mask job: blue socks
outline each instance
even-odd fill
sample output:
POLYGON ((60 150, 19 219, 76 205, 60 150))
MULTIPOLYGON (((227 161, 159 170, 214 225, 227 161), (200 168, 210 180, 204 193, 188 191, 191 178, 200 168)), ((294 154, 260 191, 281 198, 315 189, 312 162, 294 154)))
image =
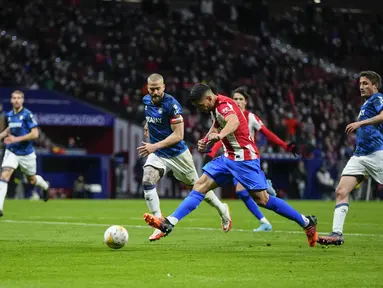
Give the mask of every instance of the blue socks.
POLYGON ((283 200, 275 197, 273 196, 269 196, 269 200, 265 208, 271 210, 284 217, 294 221, 304 228, 305 227, 309 224, 309 220, 304 216, 298 212, 283 200))
POLYGON ((204 198, 206 194, 203 194, 194 190, 192 190, 189 195, 185 198, 177 208, 170 216, 175 218, 178 220, 180 220, 189 214, 198 207, 198 206, 204 198))
POLYGON ((263 214, 256 203, 250 195, 246 190, 243 190, 236 193, 238 196, 244 203, 250 212, 259 220, 260 220, 265 217, 264 216, 263 214))

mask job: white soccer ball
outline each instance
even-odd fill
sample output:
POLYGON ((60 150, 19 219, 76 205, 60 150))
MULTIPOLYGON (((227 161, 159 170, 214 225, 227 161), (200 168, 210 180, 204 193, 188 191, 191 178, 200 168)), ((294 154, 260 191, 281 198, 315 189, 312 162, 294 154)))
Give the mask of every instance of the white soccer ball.
POLYGON ((126 245, 127 242, 129 237, 128 232, 124 227, 117 225, 113 225, 106 230, 104 234, 104 243, 113 249, 119 249, 126 245))

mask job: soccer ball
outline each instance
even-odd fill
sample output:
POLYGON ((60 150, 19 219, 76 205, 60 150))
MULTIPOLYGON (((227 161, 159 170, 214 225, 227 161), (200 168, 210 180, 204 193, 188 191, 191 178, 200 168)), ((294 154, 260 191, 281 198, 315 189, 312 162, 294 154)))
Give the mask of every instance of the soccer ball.
POLYGON ((113 225, 106 230, 104 234, 104 243, 108 246, 113 249, 119 249, 126 245, 128 241, 129 236, 127 231, 124 227, 117 225, 113 225))

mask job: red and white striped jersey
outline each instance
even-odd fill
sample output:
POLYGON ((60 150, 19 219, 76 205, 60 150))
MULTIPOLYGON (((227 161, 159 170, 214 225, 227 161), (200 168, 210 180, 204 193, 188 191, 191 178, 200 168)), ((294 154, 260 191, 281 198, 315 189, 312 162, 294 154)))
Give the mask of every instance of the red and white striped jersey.
POLYGON ((226 123, 225 117, 232 115, 236 115, 238 118, 240 123, 237 129, 232 133, 226 136, 222 141, 224 146, 225 156, 232 160, 237 161, 251 160, 259 158, 259 153, 257 148, 250 134, 247 120, 242 112, 233 99, 222 95, 218 95, 213 115, 215 119, 215 127, 219 132, 225 127, 226 123))
POLYGON ((256 141, 256 134, 262 127, 264 125, 260 118, 253 113, 250 112, 246 110, 244 110, 243 113, 248 123, 249 131, 254 141, 256 141))

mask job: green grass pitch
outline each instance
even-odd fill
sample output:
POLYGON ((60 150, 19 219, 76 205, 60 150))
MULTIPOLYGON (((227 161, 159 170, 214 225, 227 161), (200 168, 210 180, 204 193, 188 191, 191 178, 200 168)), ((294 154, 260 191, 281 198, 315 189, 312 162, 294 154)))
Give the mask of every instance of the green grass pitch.
MULTIPOLYGON (((274 232, 253 233, 252 229, 259 224, 240 201, 228 201, 233 219, 233 230, 224 234, 220 227, 220 220, 216 211, 205 203, 177 225, 169 236, 154 243, 147 241, 152 230, 143 222, 142 214, 148 211, 144 200, 55 200, 47 202, 7 200, 5 204, 5 217, 0 219, 0 287, 182 287, 295 287, 383 287, 383 204, 378 202, 359 202, 351 203, 345 226, 345 244, 341 247, 323 248, 319 246, 312 248, 308 246, 305 235, 298 225, 264 209, 265 216, 273 223, 274 232), (129 231, 129 243, 120 250, 112 250, 102 243, 104 231, 112 224, 122 225, 129 231)), ((289 201, 292 205, 305 214, 315 214, 318 218, 318 231, 323 232, 331 231, 334 202, 289 201)), ((177 200, 162 200, 161 204, 164 215, 171 213, 181 201, 177 200)))

